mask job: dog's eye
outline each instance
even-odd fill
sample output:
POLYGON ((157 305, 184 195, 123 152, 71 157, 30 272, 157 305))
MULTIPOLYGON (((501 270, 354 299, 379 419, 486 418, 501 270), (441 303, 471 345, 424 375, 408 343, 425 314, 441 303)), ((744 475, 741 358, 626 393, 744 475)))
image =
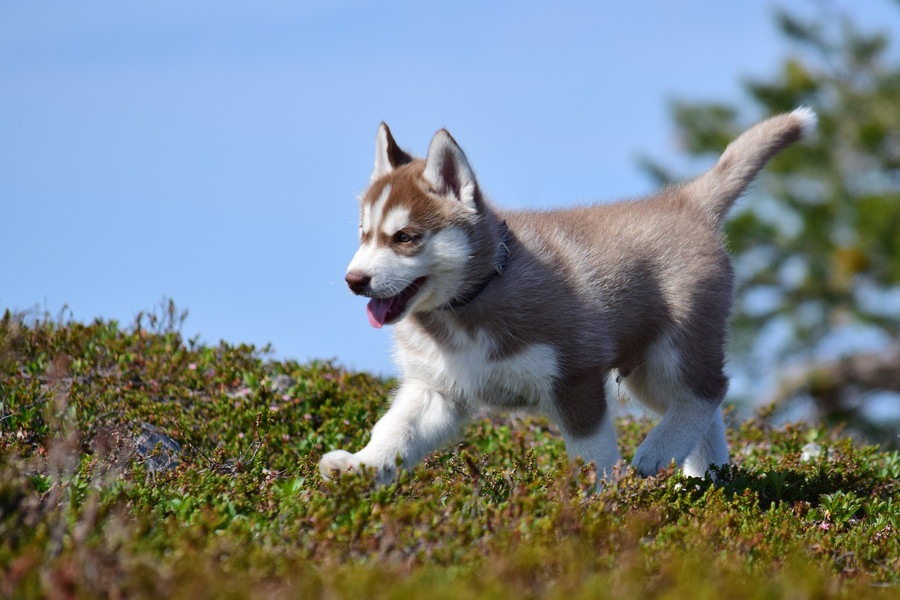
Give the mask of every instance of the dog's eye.
POLYGON ((401 230, 394 234, 393 238, 393 242, 400 244, 405 244, 413 241, 413 237, 405 231, 401 230))

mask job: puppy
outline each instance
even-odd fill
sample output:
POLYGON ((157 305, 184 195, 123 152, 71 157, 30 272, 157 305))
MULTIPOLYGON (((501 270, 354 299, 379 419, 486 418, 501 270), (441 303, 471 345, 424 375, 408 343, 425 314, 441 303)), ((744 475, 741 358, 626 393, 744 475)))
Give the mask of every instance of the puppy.
POLYGON ((462 149, 445 129, 434 134, 425 159, 414 158, 399 148, 385 123, 377 131, 374 172, 360 203, 359 246, 345 276, 352 293, 370 298, 366 311, 372 327, 394 325, 397 363, 403 377, 388 411, 374 426, 369 443, 356 454, 337 449, 322 456, 319 472, 326 478, 367 467, 381 484, 393 480, 398 464, 408 469, 457 435, 466 419, 481 408, 522 409, 545 415, 558 424, 570 458, 580 457, 608 478, 620 455, 604 389, 612 370, 631 395, 662 417, 636 451, 632 464, 642 476, 654 475, 674 461, 690 476, 702 476, 710 465, 728 464, 729 458, 720 406, 729 384, 724 372, 726 332, 733 292, 733 270, 723 243, 721 224, 731 206, 772 156, 816 128, 815 112, 803 107, 756 124, 730 144, 714 167, 694 180, 643 199, 549 211, 508 211, 495 207, 484 195, 462 149))

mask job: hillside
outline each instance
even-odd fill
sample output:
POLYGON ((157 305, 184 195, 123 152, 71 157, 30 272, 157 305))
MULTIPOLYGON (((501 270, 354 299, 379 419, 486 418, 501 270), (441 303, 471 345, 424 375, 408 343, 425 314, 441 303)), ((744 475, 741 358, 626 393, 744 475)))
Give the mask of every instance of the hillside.
MULTIPOLYGON (((900 597, 900 453, 861 446, 837 433, 802 424, 773 427, 762 414, 729 429, 734 466, 719 474, 718 483, 676 475, 641 480, 629 472, 596 494, 591 470, 568 466, 562 440, 545 421, 513 415, 486 418, 471 425, 459 444, 436 454, 393 486, 374 489, 358 477, 327 484, 316 473, 320 454, 336 447, 358 448, 385 405, 391 383, 324 363, 305 364, 267 359, 265 352, 246 345, 205 346, 180 336, 178 312, 171 306, 157 314, 142 314, 129 326, 100 321, 88 324, 49 319, 24 320, 7 312, 0 321, 0 596, 28 598, 157 597, 312 598, 827 598, 900 597)), ((619 421, 623 457, 630 458, 650 422, 626 418, 619 421)))

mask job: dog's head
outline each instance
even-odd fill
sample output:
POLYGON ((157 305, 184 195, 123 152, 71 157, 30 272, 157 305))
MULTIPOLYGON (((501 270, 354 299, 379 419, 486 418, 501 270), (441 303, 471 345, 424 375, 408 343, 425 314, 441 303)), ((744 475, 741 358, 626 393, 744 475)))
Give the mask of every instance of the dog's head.
POLYGON ((368 190, 361 196, 359 229, 360 245, 348 268, 346 280, 353 293, 371 298, 367 310, 370 323, 378 328, 398 321, 411 312, 435 310, 451 301, 464 283, 467 264, 474 251, 473 233, 483 207, 483 201, 473 172, 463 152, 446 130, 440 130, 433 136, 426 159, 417 159, 399 149, 387 125, 381 123, 376 138, 375 164, 368 190))

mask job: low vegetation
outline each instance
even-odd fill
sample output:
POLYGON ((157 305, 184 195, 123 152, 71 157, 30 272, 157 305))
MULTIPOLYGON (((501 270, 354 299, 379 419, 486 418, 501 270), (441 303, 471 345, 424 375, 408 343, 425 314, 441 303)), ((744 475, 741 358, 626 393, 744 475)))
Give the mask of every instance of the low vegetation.
MULTIPOLYGON (((469 426, 461 443, 436 454, 392 486, 374 489, 358 476, 328 484, 316 472, 320 454, 335 447, 358 448, 385 405, 391 383, 324 362, 307 364, 267 359, 266 350, 242 345, 202 345, 179 335, 181 316, 172 304, 125 327, 113 322, 76 323, 60 319, 23 319, 7 312, 0 322, 0 597, 329 598, 795 598, 898 597, 900 574, 900 453, 884 451, 806 424, 773 427, 762 414, 730 428, 734 465, 718 473, 716 481, 669 475, 643 480, 628 472, 598 492, 591 469, 568 464, 561 439, 546 421, 518 416, 486 417, 469 426)), ((628 459, 651 424, 628 416, 619 421, 622 454, 628 459)))

